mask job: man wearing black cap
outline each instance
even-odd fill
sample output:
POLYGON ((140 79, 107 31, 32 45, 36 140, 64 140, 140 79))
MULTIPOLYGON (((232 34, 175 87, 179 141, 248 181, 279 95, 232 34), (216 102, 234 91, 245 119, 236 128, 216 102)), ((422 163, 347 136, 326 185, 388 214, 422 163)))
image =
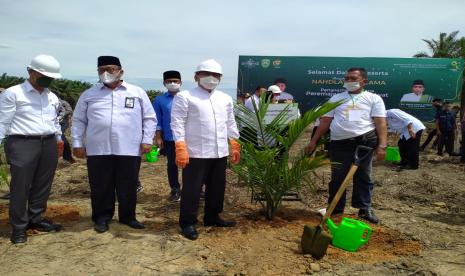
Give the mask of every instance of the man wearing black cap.
POLYGON ((108 56, 99 56, 98 61, 98 71, 100 83, 83 92, 79 99, 75 109, 72 125, 72 132, 74 155, 79 158, 87 158, 88 175, 91 191, 92 219, 95 224, 94 228, 98 233, 107 232, 108 224, 114 215, 115 203, 115 192, 119 205, 118 212, 119 222, 135 229, 141 229, 145 226, 136 219, 136 184, 141 153, 150 152, 157 122, 154 110, 146 93, 142 88, 129 84, 121 79, 124 72, 118 57, 108 56))
POLYGON ((283 78, 278 78, 274 80, 274 85, 276 85, 280 88, 281 92, 279 95, 278 101, 288 101, 293 102, 294 100, 293 96, 289 93, 285 92, 286 88, 287 80, 283 78))
POLYGON ((400 102, 407 102, 426 103, 431 103, 433 98, 433 97, 429 95, 423 94, 425 89, 423 80, 414 80, 412 84, 412 92, 410 93, 404 94, 401 99, 400 102))
POLYGON ((175 162, 175 144, 170 124, 171 122, 171 108, 174 97, 180 90, 182 84, 180 72, 176 71, 167 71, 163 73, 164 85, 168 91, 162 95, 159 96, 154 99, 153 104, 157 117, 156 144, 160 149, 165 148, 167 157, 167 168, 168 180, 171 190, 169 200, 174 201, 180 201, 180 186, 178 178, 178 168, 175 162))

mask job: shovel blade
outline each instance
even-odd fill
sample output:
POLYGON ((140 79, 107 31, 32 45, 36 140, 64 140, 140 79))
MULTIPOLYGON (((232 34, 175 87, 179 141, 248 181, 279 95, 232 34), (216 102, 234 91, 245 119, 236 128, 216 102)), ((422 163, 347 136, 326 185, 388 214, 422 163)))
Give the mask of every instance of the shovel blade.
POLYGON ((321 226, 313 227, 305 224, 301 242, 301 246, 303 254, 311 254, 313 258, 317 259, 321 259, 326 253, 328 247, 332 239, 331 235, 324 231, 321 226))

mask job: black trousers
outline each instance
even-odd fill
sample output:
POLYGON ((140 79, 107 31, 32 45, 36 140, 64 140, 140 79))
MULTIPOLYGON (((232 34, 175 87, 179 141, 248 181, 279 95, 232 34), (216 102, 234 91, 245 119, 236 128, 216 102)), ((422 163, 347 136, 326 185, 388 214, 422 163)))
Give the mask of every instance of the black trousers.
MULTIPOLYGON (((331 168, 331 180, 329 183, 329 193, 328 204, 332 201, 349 170, 354 160, 354 155, 357 145, 364 145, 375 149, 377 145, 377 136, 375 132, 371 132, 370 134, 357 137, 352 139, 338 140, 334 140, 330 142, 330 159, 332 163, 331 168)), ((369 209, 371 206, 372 193, 374 185, 371 177, 372 171, 372 161, 373 155, 369 155, 366 159, 363 160, 354 175, 353 180, 352 207, 362 209, 369 209)), ((343 212, 346 201, 346 193, 345 191, 334 210, 336 212, 343 212)))
POLYGON ((8 137, 5 146, 5 150, 7 161, 10 166, 10 172, 11 176, 10 189, 9 221, 13 229, 26 229, 29 222, 36 223, 42 220, 43 213, 45 212, 54 176, 56 170, 58 157, 57 152, 57 145, 55 137, 53 136, 44 140, 20 138, 12 136, 8 137))
POLYGON ((113 218, 115 207, 115 193, 118 200, 119 206, 118 211, 119 221, 128 221, 136 218, 136 199, 137 201, 136 185, 140 160, 140 156, 127 156, 105 155, 99 156, 88 156, 87 161, 88 173, 91 192, 92 220, 96 223, 108 222, 113 218))
POLYGON ((417 169, 419 165, 419 155, 420 143, 421 137, 423 130, 419 130, 421 131, 416 132, 416 136, 415 139, 406 139, 402 137, 398 142, 398 145, 401 158, 401 164, 410 166, 412 168, 417 169))
POLYGON ((181 193, 180 216, 179 221, 181 228, 191 225, 195 225, 197 220, 201 189, 205 180, 205 197, 204 220, 215 220, 223 210, 224 197, 226 180, 226 173, 227 157, 219 158, 204 159, 198 158, 190 158, 189 163, 183 170, 182 176, 183 184, 181 193))
POLYGON ((63 159, 67 161, 72 161, 73 159, 73 158, 70 145, 69 142, 66 137, 65 132, 67 128, 67 126, 63 126, 62 124, 61 128, 62 132, 62 136, 61 136, 64 143, 63 154, 63 159))
MULTIPOLYGON (((428 134, 427 138, 421 146, 420 148, 423 150, 425 149, 432 140, 437 134, 437 131, 438 130, 434 129, 428 134)), ((433 143, 433 148, 437 145, 438 141, 438 139, 437 137, 433 143)))
POLYGON ((178 168, 175 162, 175 142, 173 141, 164 141, 165 151, 167 158, 167 168, 168 180, 171 190, 172 194, 181 192, 180 191, 180 186, 178 172, 178 168))
POLYGON ((443 154, 443 150, 445 146, 446 152, 450 155, 452 155, 454 150, 454 138, 455 134, 454 131, 443 131, 445 132, 441 132, 441 134, 439 138, 438 149, 438 154, 441 155, 443 154))
MULTIPOLYGON (((465 162, 465 131, 462 131, 461 134, 461 162, 465 162)), ((464 123, 463 121, 462 124, 464 123)))

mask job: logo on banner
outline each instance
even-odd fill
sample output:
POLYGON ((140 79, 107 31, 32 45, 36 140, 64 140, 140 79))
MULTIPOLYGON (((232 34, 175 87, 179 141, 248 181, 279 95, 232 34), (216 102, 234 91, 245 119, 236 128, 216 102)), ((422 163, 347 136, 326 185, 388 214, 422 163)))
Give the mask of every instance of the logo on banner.
POLYGON ((459 63, 456 61, 452 61, 451 63, 452 69, 457 70, 459 69, 459 63))
POLYGON ((259 65, 259 62, 258 62, 254 60, 249 58, 247 61, 244 61, 240 64, 243 66, 250 69, 251 68, 253 68, 259 65))
POLYGON ((261 62, 262 69, 263 68, 265 69, 269 67, 271 63, 270 59, 262 59, 261 62))
POLYGON ((281 60, 279 59, 275 59, 273 62, 273 67, 276 68, 280 68, 281 62, 281 60))

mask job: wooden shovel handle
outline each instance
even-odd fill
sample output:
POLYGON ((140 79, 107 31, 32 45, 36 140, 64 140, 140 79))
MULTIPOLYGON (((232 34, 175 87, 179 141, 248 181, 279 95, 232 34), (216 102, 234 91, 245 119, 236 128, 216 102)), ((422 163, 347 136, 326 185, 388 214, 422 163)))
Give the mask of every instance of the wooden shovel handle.
POLYGON ((350 169, 344 180, 338 190, 336 194, 332 200, 326 212, 321 221, 322 226, 331 215, 340 199, 342 195, 346 189, 348 185, 356 171, 357 171, 358 167, 357 165, 353 164, 350 169))

